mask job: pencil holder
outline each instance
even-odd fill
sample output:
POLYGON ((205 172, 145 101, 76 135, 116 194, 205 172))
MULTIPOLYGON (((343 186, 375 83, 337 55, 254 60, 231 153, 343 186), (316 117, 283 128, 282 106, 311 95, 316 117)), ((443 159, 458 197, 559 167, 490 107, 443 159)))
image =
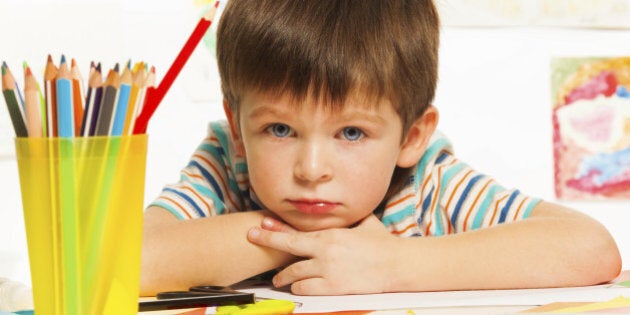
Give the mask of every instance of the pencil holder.
POLYGON ((113 137, 48 138, 16 138, 15 142, 31 273, 35 311, 37 315, 56 314, 137 314, 138 304, 143 206, 147 143, 147 135, 140 135, 113 137))

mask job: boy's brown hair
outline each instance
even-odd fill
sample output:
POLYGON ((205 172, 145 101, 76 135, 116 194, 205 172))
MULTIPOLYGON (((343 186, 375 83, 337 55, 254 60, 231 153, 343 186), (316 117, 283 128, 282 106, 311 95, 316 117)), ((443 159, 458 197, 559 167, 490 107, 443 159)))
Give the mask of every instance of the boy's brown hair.
MULTIPOLYGON (((238 112, 238 107, 245 91, 249 91, 291 95, 297 105, 307 97, 312 97, 317 104, 321 100, 332 109, 339 109, 350 94, 356 92, 363 93, 375 105, 384 98, 390 102, 401 118, 404 136, 412 125, 432 102, 437 82, 438 66, 439 18, 434 4, 428 0, 229 0, 219 23, 217 41, 217 57, 223 93, 232 111, 238 112)), ((407 177, 398 168, 392 182, 392 186, 400 186, 407 177)))

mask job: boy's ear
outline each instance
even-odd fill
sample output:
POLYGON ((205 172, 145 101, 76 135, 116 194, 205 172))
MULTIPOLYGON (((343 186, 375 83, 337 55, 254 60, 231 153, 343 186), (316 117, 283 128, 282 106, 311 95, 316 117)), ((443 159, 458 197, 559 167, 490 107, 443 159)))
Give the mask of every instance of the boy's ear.
POLYGON ((433 106, 429 106, 423 115, 414 122, 408 131, 406 136, 401 146, 397 162, 397 166, 404 168, 412 167, 417 164, 427 148, 430 139, 436 128, 439 118, 438 110, 433 106))
POLYGON ((240 131, 236 115, 233 112, 230 108, 228 103, 226 99, 223 99, 223 108, 229 124, 235 149, 236 156, 243 157, 245 156, 245 151, 241 136, 240 135, 240 131))

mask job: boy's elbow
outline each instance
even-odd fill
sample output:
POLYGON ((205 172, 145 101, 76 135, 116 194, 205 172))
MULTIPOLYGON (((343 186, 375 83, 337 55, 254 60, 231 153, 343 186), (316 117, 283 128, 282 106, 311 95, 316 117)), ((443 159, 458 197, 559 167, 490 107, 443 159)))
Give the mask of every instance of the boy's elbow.
POLYGON ((620 274, 622 266, 622 260, 619 250, 615 241, 608 231, 600 224, 596 224, 591 232, 583 234, 587 237, 586 244, 589 245, 582 249, 582 254, 576 257, 581 257, 582 262, 576 262, 580 267, 576 269, 576 279, 584 285, 592 285, 604 283, 611 281, 620 274))
POLYGON ((593 280, 594 283, 604 283, 612 280, 620 274, 622 267, 622 261, 620 253, 616 243, 610 234, 605 229, 601 234, 599 244, 591 255, 595 260, 591 267, 595 277, 593 280))

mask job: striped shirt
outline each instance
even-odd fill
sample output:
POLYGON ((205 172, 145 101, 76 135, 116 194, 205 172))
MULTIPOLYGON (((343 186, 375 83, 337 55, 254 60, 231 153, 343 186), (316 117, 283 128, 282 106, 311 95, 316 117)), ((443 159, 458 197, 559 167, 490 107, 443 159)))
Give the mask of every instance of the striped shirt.
MULTIPOLYGON (((528 217, 534 207, 540 200, 526 196, 518 190, 504 188, 491 178, 476 171, 455 157, 449 140, 437 130, 431 138, 428 147, 403 188, 384 203, 381 220, 392 234, 406 237, 417 236, 437 236, 468 231, 528 217)), ((165 186, 158 198, 150 205, 162 207, 180 219, 192 219, 241 211, 261 210, 260 203, 250 186, 246 163, 244 158, 236 156, 227 121, 210 122, 208 134, 196 150, 187 166, 182 170, 179 182, 165 186)))

